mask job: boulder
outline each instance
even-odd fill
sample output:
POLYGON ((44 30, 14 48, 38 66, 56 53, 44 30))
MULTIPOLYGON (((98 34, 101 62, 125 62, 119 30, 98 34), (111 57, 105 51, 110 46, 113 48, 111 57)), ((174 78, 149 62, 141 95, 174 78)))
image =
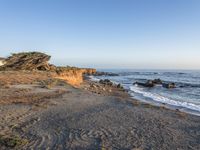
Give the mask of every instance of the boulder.
POLYGON ((104 79, 106 80, 100 80, 99 83, 102 84, 112 86, 113 85, 113 81, 112 83, 109 79, 104 79))
POLYGON ((146 87, 154 87, 155 85, 155 83, 151 80, 149 80, 145 83, 146 87))
POLYGON ((153 81, 151 80, 149 80, 145 83, 137 82, 133 83, 136 84, 140 86, 149 87, 154 87, 155 85, 153 81))
POLYGON ((161 85, 165 88, 176 88, 176 87, 175 83, 164 83, 161 85))
POLYGON ((175 83, 162 83, 164 82, 160 79, 156 79, 152 80, 148 80, 146 83, 138 82, 133 83, 136 84, 140 86, 149 87, 153 87, 158 84, 162 85, 164 88, 175 88, 176 87, 175 83))
POLYGON ((117 88, 122 89, 123 89, 123 85, 122 87, 121 84, 117 84, 117 88))
POLYGON ((154 79, 153 82, 155 84, 162 84, 162 80, 158 78, 159 79, 154 79))

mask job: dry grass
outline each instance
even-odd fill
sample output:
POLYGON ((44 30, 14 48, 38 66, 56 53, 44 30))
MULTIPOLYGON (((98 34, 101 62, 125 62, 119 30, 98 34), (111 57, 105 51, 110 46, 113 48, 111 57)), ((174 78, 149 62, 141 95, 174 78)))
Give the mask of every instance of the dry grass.
POLYGON ((63 95, 66 92, 64 91, 59 90, 46 92, 32 93, 30 89, 20 89, 12 88, 10 89, 1 89, 0 92, 1 99, 0 100, 0 104, 16 104, 20 103, 27 104, 35 104, 40 103, 46 100, 59 97, 63 95))
MULTIPOLYGON (((26 84, 32 84, 40 82, 45 81, 44 86, 45 84, 46 88, 50 88, 56 83, 53 83, 59 81, 57 80, 62 80, 74 86, 79 86, 83 81, 83 74, 87 71, 89 72, 90 70, 74 68, 75 67, 70 67, 66 68, 65 67, 58 69, 59 70, 53 72, 47 71, 21 71, 0 71, 0 87, 2 87, 8 85, 26 84), (47 83, 48 79, 51 83, 47 83), (50 81, 51 80, 53 81, 50 81)), ((10 86, 6 86, 8 87, 10 86)), ((60 81, 59 82, 60 84, 60 81)))
POLYGON ((41 86, 41 88, 45 88, 50 89, 56 86, 65 86, 68 84, 64 81, 59 79, 48 79, 46 80, 40 81, 40 83, 39 83, 41 86))
POLYGON ((52 88, 57 85, 57 80, 49 79, 50 80, 45 80, 40 82, 41 88, 51 89, 52 88))
POLYGON ((23 84, 31 84, 35 82, 41 81, 42 80, 46 80, 52 77, 52 73, 45 72, 33 71, 32 72, 28 71, 0 71, 0 85, 6 85, 23 84))
POLYGON ((27 144, 28 142, 28 140, 24 139, 19 138, 21 137, 15 136, 4 136, 0 135, 0 147, 1 145, 6 147, 9 148, 14 148, 18 146, 27 144))

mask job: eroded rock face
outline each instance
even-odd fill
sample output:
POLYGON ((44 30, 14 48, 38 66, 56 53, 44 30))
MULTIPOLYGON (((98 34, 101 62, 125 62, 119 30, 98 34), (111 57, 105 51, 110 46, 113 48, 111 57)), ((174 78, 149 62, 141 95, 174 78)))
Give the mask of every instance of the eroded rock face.
POLYGON ((51 70, 53 65, 50 65, 48 62, 50 59, 52 57, 43 53, 37 52, 24 52, 22 53, 12 54, 11 56, 5 59, 5 63, 6 62, 2 67, 1 65, 0 70, 4 70, 5 71, 10 70, 8 71, 21 70, 31 70, 29 71, 36 70, 42 70, 46 71, 47 70, 51 70))
POLYGON ((57 67, 56 69, 56 73, 57 73, 55 77, 56 78, 62 79, 66 81, 68 83, 72 85, 76 86, 80 85, 83 81, 83 75, 87 74, 88 75, 95 73, 96 71, 95 69, 85 68, 69 67, 70 66, 66 67, 57 67))
POLYGON ((67 68, 61 67, 63 68, 57 68, 55 78, 61 79, 66 81, 68 83, 74 86, 76 86, 80 85, 83 81, 83 71, 81 69, 75 68, 77 69, 71 68, 67 68))

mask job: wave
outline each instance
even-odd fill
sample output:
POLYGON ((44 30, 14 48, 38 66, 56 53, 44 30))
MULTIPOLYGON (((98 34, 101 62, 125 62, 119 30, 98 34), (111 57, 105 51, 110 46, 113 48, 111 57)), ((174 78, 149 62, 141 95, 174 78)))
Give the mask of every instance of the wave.
POLYGON ((130 76, 135 75, 156 75, 160 73, 158 72, 122 72, 118 74, 121 76, 129 76, 132 75, 130 76))
POLYGON ((181 88, 200 88, 200 85, 198 84, 183 84, 185 83, 181 84, 178 86, 181 88))
POLYGON ((163 72, 163 75, 185 75, 189 73, 179 72, 163 72))
POLYGON ((101 80, 97 78, 98 77, 92 76, 88 76, 91 81, 99 82, 101 80))
POLYGON ((192 103, 186 102, 182 102, 171 99, 160 95, 155 93, 146 92, 141 88, 137 86, 130 86, 130 90, 136 93, 140 94, 145 97, 147 98, 151 98, 152 100, 160 103, 164 103, 174 106, 186 108, 191 110, 200 112, 200 105, 197 105, 192 103))

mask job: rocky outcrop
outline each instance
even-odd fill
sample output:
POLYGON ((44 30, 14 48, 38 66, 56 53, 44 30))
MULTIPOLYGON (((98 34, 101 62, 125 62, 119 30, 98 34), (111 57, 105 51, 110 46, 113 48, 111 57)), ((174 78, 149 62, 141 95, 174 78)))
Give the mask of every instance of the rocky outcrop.
POLYGON ((0 71, 18 71, 22 70, 31 71, 43 71, 50 72, 52 77, 65 80, 66 82, 72 85, 76 86, 82 83, 83 81, 83 75, 89 75, 97 73, 95 69, 85 68, 69 67, 71 66, 63 67, 59 67, 49 64, 48 60, 49 62, 50 58, 52 57, 43 53, 37 52, 24 52, 22 53, 13 54, 5 60, 6 62, 7 63, 2 66, 0 66, 0 71))
POLYGON ((154 87, 155 85, 152 80, 148 80, 146 83, 138 82, 133 83, 136 84, 140 86, 149 87, 154 87))
POLYGON ((12 70, 10 71, 19 70, 28 70, 30 71, 35 70, 39 70, 48 71, 55 68, 54 66, 49 64, 48 62, 50 59, 52 57, 43 53, 37 52, 23 52, 21 53, 13 54, 9 57, 5 59, 6 62, 7 63, 0 67, 0 70, 5 70, 3 71, 12 70))
POLYGON ((164 83, 161 85, 165 88, 169 88, 167 89, 172 88, 176 88, 176 87, 175 83, 164 83))
POLYGON ((106 80, 101 80, 98 82, 94 82, 89 80, 85 82, 89 84, 82 84, 82 86, 85 90, 90 91, 97 94, 110 95, 114 96, 119 95, 120 92, 123 96, 128 95, 128 91, 124 89, 122 85, 120 84, 113 83, 113 82, 108 79, 104 79, 106 80))
POLYGON ((102 84, 112 86, 113 85, 113 81, 112 83, 109 79, 104 79, 106 80, 100 80, 99 83, 102 84))
POLYGON ((162 84, 162 80, 160 79, 156 79, 152 80, 148 80, 146 83, 138 82, 133 83, 135 84, 146 87, 153 87, 158 84, 162 84))
POLYGON ((151 81, 155 84, 162 84, 163 83, 161 79, 157 78, 159 79, 155 79, 151 81))
POLYGON ((82 70, 85 76, 86 75, 92 75, 96 74, 96 69, 88 68, 83 68, 82 70))
POLYGON ((176 87, 175 83, 162 83, 164 82, 160 79, 156 79, 152 80, 148 80, 148 81, 144 83, 140 82, 136 82, 132 84, 136 84, 140 86, 149 87, 154 87, 156 85, 162 85, 162 87, 167 88, 175 88, 176 87))
POLYGON ((98 72, 98 71, 94 74, 92 75, 97 76, 119 76, 119 75, 115 73, 105 72, 98 72))
POLYGON ((83 70, 78 68, 70 67, 57 67, 56 72, 55 78, 62 79, 66 81, 68 83, 72 85, 76 86, 82 83, 83 81, 83 70))
POLYGON ((123 89, 123 86, 120 84, 116 84, 111 81, 108 79, 103 79, 105 80, 100 80, 99 83, 105 85, 103 86, 108 86, 120 89, 123 89))
POLYGON ((89 69, 85 68, 81 68, 73 67, 66 66, 68 67, 57 67, 56 69, 56 73, 55 78, 62 79, 66 81, 68 83, 72 85, 76 86, 80 85, 83 81, 83 76, 85 75, 89 75, 95 73, 96 71, 95 69, 87 68, 89 69))

